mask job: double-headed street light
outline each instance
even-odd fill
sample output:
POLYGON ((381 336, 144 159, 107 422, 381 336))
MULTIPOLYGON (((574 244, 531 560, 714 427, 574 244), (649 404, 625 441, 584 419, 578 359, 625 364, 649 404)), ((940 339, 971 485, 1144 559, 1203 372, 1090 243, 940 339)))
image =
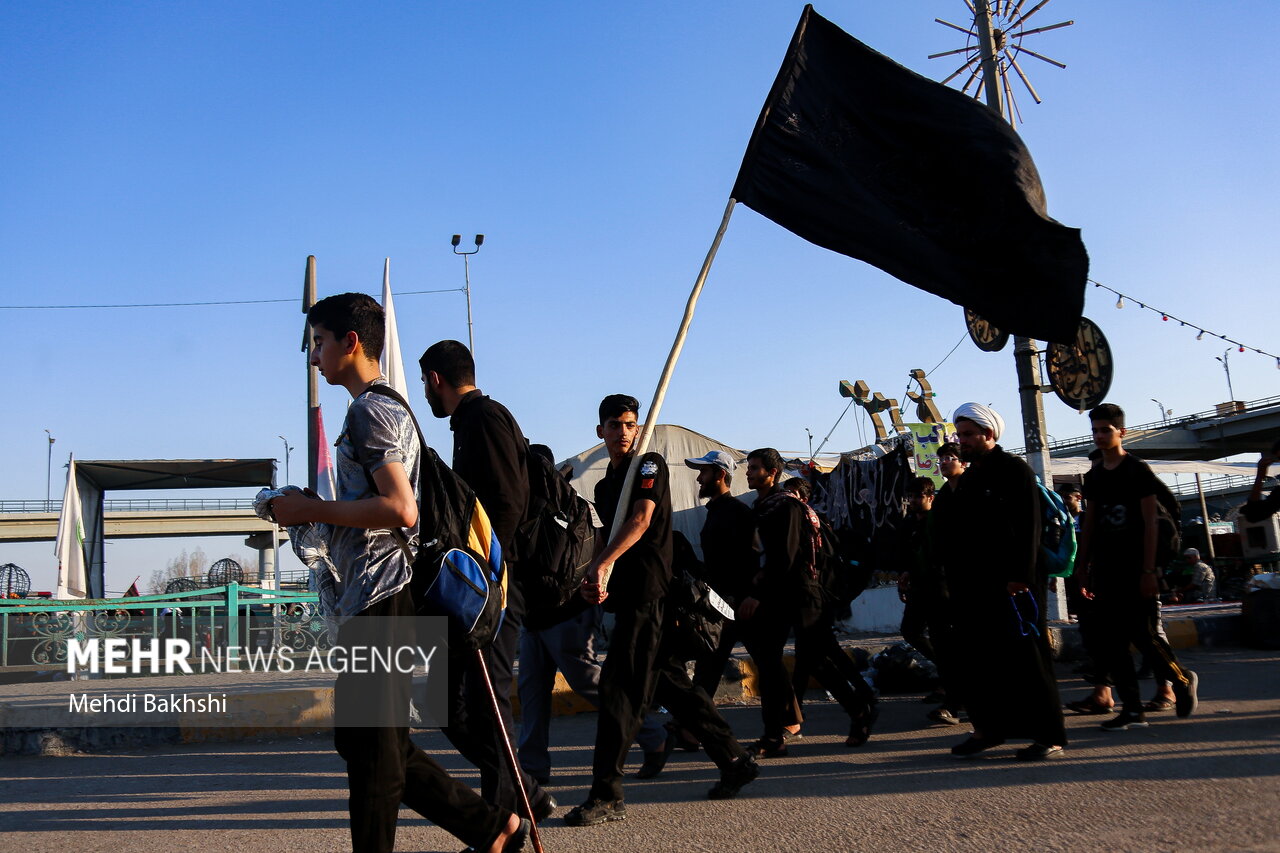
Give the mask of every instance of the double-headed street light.
POLYGON ((484 234, 476 234, 474 239, 475 249, 468 251, 460 251, 461 235, 455 233, 451 239, 454 254, 464 256, 464 291, 466 296, 469 345, 473 358, 475 354, 472 316, 471 299, 469 280, 469 256, 477 253, 484 242, 484 234))

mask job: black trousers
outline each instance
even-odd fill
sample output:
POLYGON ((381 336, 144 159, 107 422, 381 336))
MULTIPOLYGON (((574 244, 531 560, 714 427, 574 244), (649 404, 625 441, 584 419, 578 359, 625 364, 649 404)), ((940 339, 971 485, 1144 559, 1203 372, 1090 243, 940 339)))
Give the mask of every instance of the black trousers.
POLYGON ((1079 634, 1089 666, 1089 671, 1085 676, 1085 680, 1097 687, 1110 687, 1112 682, 1106 663, 1106 629, 1105 619, 1101 614, 1094 599, 1087 598, 1081 593, 1078 575, 1074 574, 1062 580, 1066 593, 1069 611, 1076 615, 1079 634))
MULTIPOLYGON (((334 743, 347 768, 352 846, 355 853, 390 853, 394 847, 397 818, 402 803, 478 850, 489 848, 505 826, 508 813, 494 809, 468 787, 450 777, 447 771, 411 742, 406 724, 375 727, 342 725, 351 720, 370 720, 371 709, 379 708, 388 716, 408 715, 411 675, 398 673, 362 674, 342 673, 336 681, 334 743)), ((407 589, 364 610, 339 630, 338 645, 345 646, 375 638, 379 645, 398 646, 411 641, 413 606, 407 589)))
POLYGON ((724 769, 747 753, 734 735, 728 723, 718 711, 712 698, 704 688, 689 677, 684 655, 678 649, 668 648, 665 643, 656 664, 656 681, 652 706, 664 706, 672 715, 676 723, 701 742, 708 756, 719 768, 724 769))
POLYGON ((937 653, 929 629, 929 613, 921 595, 909 590, 907 594, 900 628, 900 632, 904 640, 929 660, 937 664, 937 653))
POLYGON ((593 782, 588 797, 603 800, 619 800, 623 798, 622 781, 626 755, 641 726, 643 718, 653 698, 658 679, 655 669, 660 653, 663 616, 663 600, 658 600, 620 609, 615 614, 616 619, 605 660, 601 670, 599 691, 600 701, 593 761, 593 782))
POLYGON ((1188 677, 1159 628, 1159 598, 1142 598, 1137 596, 1098 594, 1094 601, 1103 664, 1110 675, 1125 712, 1142 713, 1142 702, 1139 684, 1130 651, 1131 643, 1150 663, 1156 678, 1183 686, 1188 685, 1188 677))
POLYGON ((901 628, 902 638, 937 666, 940 682, 948 698, 942 705, 954 714, 964 707, 959 699, 961 691, 955 684, 955 667, 954 654, 956 642, 949 614, 946 595, 933 591, 913 590, 908 593, 901 628))
POLYGON ((802 723, 803 718, 790 676, 783 661, 783 653, 796 616, 794 604, 781 601, 762 602, 750 619, 740 622, 739 627, 742 640, 755 665, 763 722, 763 739, 781 741, 785 726, 802 723))
POLYGON ((720 641, 715 649, 699 655, 696 660, 693 683, 704 690, 709 697, 713 699, 723 678, 726 666, 734 648, 740 638, 741 632, 736 621, 726 620, 723 625, 720 641))
POLYGON ((797 702, 801 704, 811 676, 839 702, 844 710, 852 716, 862 713, 875 701, 874 693, 861 674, 853 661, 843 650, 834 633, 834 608, 825 606, 818 595, 805 596, 797 608, 795 626, 795 665, 792 683, 797 702))
MULTIPOLYGON (((502 732, 492 710, 492 702, 474 652, 451 653, 449 671, 449 721, 442 731, 459 752, 481 771, 481 797, 501 810, 523 814, 516 783, 509 766, 502 739, 502 732)), ((508 605, 502 625, 493 643, 483 653, 509 743, 517 743, 510 697, 514 678, 514 666, 523 614, 523 598, 513 583, 508 592, 508 605)), ((531 806, 536 810, 548 796, 528 774, 520 770, 531 806)))

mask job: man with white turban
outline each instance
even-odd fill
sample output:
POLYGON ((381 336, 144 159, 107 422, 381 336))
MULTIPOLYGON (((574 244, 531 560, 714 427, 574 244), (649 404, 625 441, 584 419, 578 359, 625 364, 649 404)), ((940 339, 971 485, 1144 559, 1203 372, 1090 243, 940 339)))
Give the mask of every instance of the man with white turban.
POLYGON ((951 749, 956 758, 971 758, 1012 738, 1029 738, 1033 743, 1015 753, 1020 760, 1043 760, 1061 757, 1067 739, 1045 625, 1047 578, 1038 563, 1041 510, 1036 477, 1025 462, 1007 453, 996 443, 1005 428, 1002 417, 988 406, 967 402, 952 413, 963 459, 970 464, 948 500, 934 507, 934 550, 948 583, 955 644, 955 680, 975 731, 969 739, 951 749))

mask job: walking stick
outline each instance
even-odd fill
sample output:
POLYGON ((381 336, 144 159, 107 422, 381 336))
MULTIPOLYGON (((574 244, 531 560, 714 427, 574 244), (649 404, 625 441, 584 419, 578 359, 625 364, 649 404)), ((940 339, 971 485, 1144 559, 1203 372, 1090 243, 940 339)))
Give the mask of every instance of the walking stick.
POLYGON ((519 794, 520 806, 532 825, 531 838, 535 853, 544 853, 537 826, 524 784, 520 768, 505 727, 501 714, 494 687, 490 678, 483 650, 476 650, 475 656, 486 687, 495 721, 501 737, 508 766, 514 778, 519 794))

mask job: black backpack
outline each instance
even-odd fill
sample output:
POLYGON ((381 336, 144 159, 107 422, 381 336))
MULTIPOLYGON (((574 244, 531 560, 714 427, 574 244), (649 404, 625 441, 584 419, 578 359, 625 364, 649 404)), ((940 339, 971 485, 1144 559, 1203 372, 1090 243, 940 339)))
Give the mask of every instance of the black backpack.
POLYGON ((815 558, 817 572, 825 602, 838 608, 846 607, 864 591, 870 580, 871 570, 869 566, 865 568, 857 561, 849 558, 842 547, 840 540, 828 522, 819 515, 821 543, 815 558))
POLYGON ((570 606, 580 599, 578 592, 595 550, 595 533, 590 506, 548 460, 531 451, 527 456, 530 496, 525 519, 517 529, 516 539, 520 544, 518 567, 520 587, 525 599, 526 624, 535 629, 547 628, 583 609, 570 606))
POLYGON ((666 595, 666 620, 663 638, 665 644, 683 660, 688 661, 713 651, 719 646, 726 616, 720 608, 729 609, 727 605, 700 576, 703 572, 703 565, 685 536, 679 531, 673 531, 673 577, 666 595))
POLYGON ((1157 523, 1156 568, 1161 570, 1182 554, 1181 533, 1181 507, 1176 497, 1166 483, 1157 478, 1157 523))
POLYGON ((1156 484, 1155 493, 1157 503, 1156 570, 1161 570, 1182 554, 1181 539, 1181 507, 1176 497, 1166 483, 1154 474, 1145 460, 1130 453, 1151 475, 1156 484))
POLYGON ((410 586, 416 610, 421 616, 444 616, 449 618, 449 643, 452 650, 476 650, 490 645, 501 625, 505 609, 507 579, 500 546, 485 511, 471 487, 452 470, 427 443, 408 403, 387 384, 372 384, 366 391, 394 399, 407 410, 416 427, 421 449, 419 493, 419 550, 413 562, 410 586))

